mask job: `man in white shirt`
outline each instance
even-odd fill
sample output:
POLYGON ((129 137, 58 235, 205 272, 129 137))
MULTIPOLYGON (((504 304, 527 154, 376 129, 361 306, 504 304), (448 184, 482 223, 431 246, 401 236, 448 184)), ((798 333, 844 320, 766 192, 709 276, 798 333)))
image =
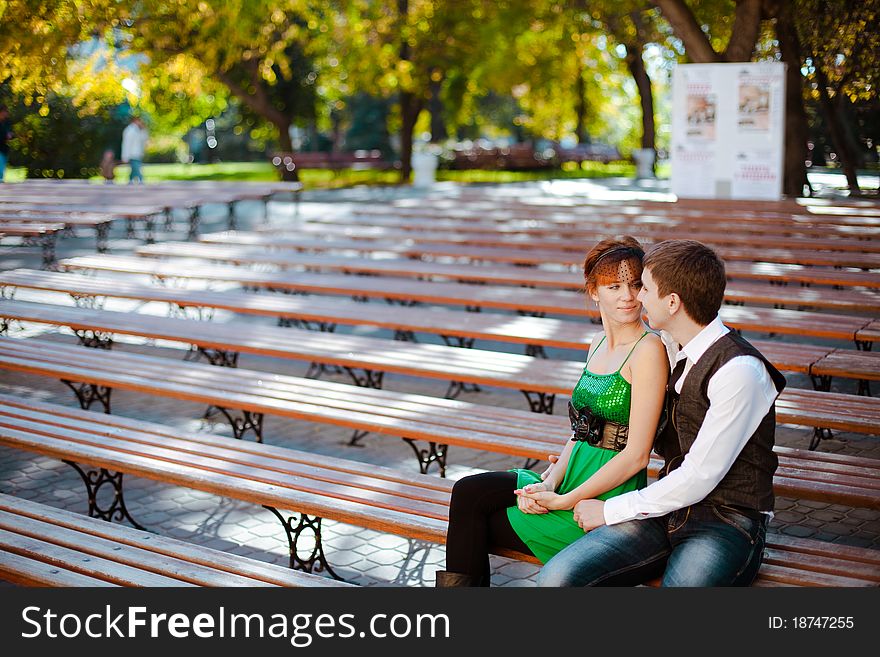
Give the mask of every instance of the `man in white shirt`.
POLYGON ((129 184, 133 184, 136 182, 143 183, 142 164, 148 135, 143 122, 139 117, 133 117, 127 127, 123 130, 121 150, 121 160, 130 164, 130 169, 129 184))
POLYGON ((547 562, 538 577, 538 586, 636 585, 659 576, 663 586, 748 586, 757 574, 763 557, 766 529, 774 504, 772 485, 777 462, 773 449, 775 432, 775 401, 785 384, 785 379, 752 345, 723 325, 718 316, 726 282, 723 262, 711 248, 693 240, 671 240, 658 244, 645 255, 640 298, 651 326, 666 332, 681 346, 667 388, 666 422, 653 447, 666 460, 658 480, 645 488, 607 500, 583 500, 574 507, 574 518, 587 533, 547 562))

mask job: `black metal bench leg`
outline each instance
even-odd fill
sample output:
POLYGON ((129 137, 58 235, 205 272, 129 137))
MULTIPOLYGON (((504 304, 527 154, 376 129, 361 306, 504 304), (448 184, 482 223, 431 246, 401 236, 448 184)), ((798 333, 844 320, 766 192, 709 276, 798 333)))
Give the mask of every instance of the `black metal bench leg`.
POLYGON ((155 220, 153 216, 149 216, 144 219, 144 244, 151 244, 155 243, 155 220))
POLYGON ((96 239, 96 251, 99 253, 105 253, 107 249, 108 236, 110 227, 110 222, 106 222, 95 225, 96 239))
POLYGON ((189 227, 187 235, 187 239, 193 239, 197 236, 200 222, 200 206, 191 207, 189 219, 189 227))
POLYGON ((46 270, 51 270, 53 271, 57 269, 56 248, 57 235, 54 233, 48 233, 50 234, 43 235, 40 241, 42 256, 42 268, 46 270))
POLYGON ((826 392, 830 391, 831 386, 832 376, 828 375, 811 375, 812 382, 815 389, 813 390, 826 392))
POLYGON ((74 329, 74 332, 78 339, 81 345, 91 348, 95 348, 111 350, 113 345, 113 334, 97 330, 87 329, 74 329))
POLYGON ((245 410, 228 409, 221 406, 209 406, 201 418, 205 422, 210 421, 211 417, 219 413, 225 417, 232 429, 234 438, 242 440, 249 430, 254 432, 256 442, 263 443, 263 422, 264 414, 245 410))
POLYGON ((220 367, 225 367, 236 368, 239 352, 229 350, 206 348, 194 345, 184 356, 184 360, 191 361, 197 361, 201 358, 205 358, 209 364, 220 367))
POLYGON ((476 338, 471 337, 443 335, 442 333, 440 337, 441 337, 446 345, 455 347, 472 349, 476 338))
POLYGON ((346 445, 353 447, 363 447, 364 445, 360 443, 360 440, 367 436, 369 432, 365 430, 355 430, 346 445))
POLYGON ((237 227, 236 222, 236 214, 235 207, 236 201, 230 201, 228 204, 227 227, 228 230, 236 230, 237 227))
POLYGON ((444 396, 446 399, 454 399, 463 392, 480 392, 481 390, 480 385, 465 382, 455 381, 451 381, 444 396))
POLYGON ((110 400, 112 391, 112 388, 89 383, 77 383, 64 379, 60 380, 70 388, 76 396, 83 410, 88 410, 94 401, 100 401, 103 405, 105 414, 111 414, 110 400))
POLYGON ((437 463, 441 477, 445 477, 448 451, 448 445, 431 442, 428 443, 428 449, 420 449, 414 439, 406 438, 402 439, 411 446, 414 452, 418 461, 421 474, 426 474, 432 463, 437 463))
POLYGON ((336 574, 330 566, 323 548, 321 533, 322 518, 315 516, 311 517, 301 513, 298 520, 295 515, 285 519, 277 509, 263 505, 266 509, 272 512, 282 524, 287 535, 289 547, 289 568, 296 570, 301 570, 309 573, 326 571, 332 577, 343 582, 343 578, 336 574), (314 544, 306 558, 301 557, 298 550, 298 542, 304 531, 309 530, 314 538, 314 544))
POLYGON ((344 371, 349 375, 357 386, 376 389, 382 389, 384 372, 371 370, 367 369, 363 369, 363 375, 359 375, 353 368, 347 367, 343 367, 344 371))
POLYGON ((88 513, 89 517, 102 519, 106 521, 119 520, 126 520, 135 528, 147 531, 144 527, 134 520, 128 511, 124 501, 123 488, 123 472, 112 473, 104 468, 97 470, 90 470, 87 474, 76 463, 69 460, 62 461, 73 467, 81 477, 86 486, 88 497, 88 513), (110 505, 104 509, 100 507, 97 499, 100 489, 107 484, 113 487, 113 499, 110 505))
POLYGON ((534 391, 520 390, 527 397, 531 412, 539 412, 549 414, 553 414, 553 409, 555 398, 555 394, 547 393, 535 393, 534 391))
POLYGON ((542 345, 532 344, 527 344, 525 350, 525 354, 528 356, 546 359, 547 355, 542 345))
POLYGON ((822 440, 828 440, 834 437, 831 430, 827 428, 815 427, 811 441, 809 445, 809 450, 815 450, 819 445, 822 440))

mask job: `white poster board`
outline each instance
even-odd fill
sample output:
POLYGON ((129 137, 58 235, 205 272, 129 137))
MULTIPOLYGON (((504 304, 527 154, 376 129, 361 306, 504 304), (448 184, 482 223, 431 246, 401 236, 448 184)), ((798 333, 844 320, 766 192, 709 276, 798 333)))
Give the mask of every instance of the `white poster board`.
POLYGON ((778 62, 759 63, 689 64, 677 66, 673 76, 673 88, 671 168, 671 191, 680 198, 780 199, 782 194, 784 132, 785 64, 778 62))

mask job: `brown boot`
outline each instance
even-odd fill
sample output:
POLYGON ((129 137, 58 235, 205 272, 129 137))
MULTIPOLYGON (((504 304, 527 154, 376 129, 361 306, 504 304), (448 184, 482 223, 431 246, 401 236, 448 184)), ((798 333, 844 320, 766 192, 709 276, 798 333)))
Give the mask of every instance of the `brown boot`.
POLYGON ((478 585, 477 581, 470 575, 459 573, 440 570, 436 572, 436 579, 435 586, 444 588, 451 587, 474 587, 478 585))

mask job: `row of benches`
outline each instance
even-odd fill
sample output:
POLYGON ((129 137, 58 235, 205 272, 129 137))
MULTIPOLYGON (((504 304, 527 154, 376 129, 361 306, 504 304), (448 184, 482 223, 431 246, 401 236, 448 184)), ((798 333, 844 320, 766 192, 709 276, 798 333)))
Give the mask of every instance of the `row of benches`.
MULTIPOLYGON (((546 358, 545 348, 573 349, 583 353, 597 327, 571 320, 483 313, 466 313, 456 310, 401 307, 390 313, 383 307, 332 298, 279 295, 257 295, 235 291, 218 292, 151 286, 116 280, 103 280, 76 275, 23 270, 0 273, 0 293, 7 297, 14 297, 14 289, 21 288, 67 293, 81 306, 96 308, 108 297, 167 303, 178 313, 200 318, 210 317, 215 309, 277 318, 279 325, 333 332, 338 324, 354 326, 373 326, 391 330, 397 340, 417 342, 416 333, 439 334, 449 346, 472 348, 476 339, 526 345, 526 355, 546 358)), ((799 343, 753 340, 754 344, 781 370, 809 375, 816 389, 829 390, 834 377, 858 380, 860 394, 870 394, 870 382, 880 380, 880 354, 799 343)), ((51 307, 44 308, 28 303, 18 305, 0 301, 0 316, 10 319, 28 319, 32 321, 66 323, 78 328, 109 332, 122 325, 117 315, 51 307)), ((156 318, 138 321, 131 314, 126 320, 128 331, 156 331, 156 318)), ((239 332, 237 327, 205 329, 202 334, 214 344, 225 335, 239 332)), ((266 326, 249 329, 250 339, 283 335, 266 326)), ((341 349, 358 346, 340 336, 341 349)), ((222 347, 226 351, 239 351, 233 342, 222 347)), ((174 335, 173 325, 169 324, 164 333, 174 335)))
MULTIPOLYGON (((205 434, 184 433, 175 428, 4 396, 0 405, 0 444, 96 469, 92 479, 84 475, 84 482, 99 478, 114 484, 121 499, 123 475, 136 476, 264 506, 275 512, 288 537, 291 567, 307 570, 323 570, 337 579, 320 539, 323 518, 399 535, 413 540, 444 543, 451 481, 427 475, 407 474, 389 468, 324 456, 317 463, 313 454, 205 434), (299 554, 300 540, 311 544, 304 560, 299 554), (286 518, 279 509, 295 509, 300 516, 286 518)), ((880 586, 880 556, 877 551, 774 535, 768 538, 765 560, 755 584, 759 586, 880 586)), ((532 557, 500 550, 503 556, 534 561, 532 557)), ((0 563, 10 560, 0 551, 0 563)), ((68 555, 69 561, 76 563, 75 555, 68 555)))
POLYGON ((0 579, 22 586, 104 587, 111 586, 166 587, 206 586, 217 587, 255 587, 276 586, 299 587, 347 587, 351 585, 324 577, 144 531, 0 493, 0 579))
MULTIPOLYGON (((135 259, 122 257, 81 257, 66 259, 59 264, 64 269, 104 270, 152 275, 157 277, 204 278, 236 281, 246 285, 302 291, 321 287, 328 292, 421 301, 429 298, 434 303, 464 305, 471 310, 485 306, 520 310, 528 314, 547 313, 598 317, 595 309, 585 308, 584 296, 553 294, 558 290, 540 291, 517 288, 484 290, 482 286, 440 286, 435 282, 410 284, 392 277, 441 276, 455 280, 469 280, 523 285, 529 277, 516 268, 499 268, 467 267, 402 260, 299 255, 278 257, 256 253, 232 253, 226 250, 213 254, 216 259, 242 263, 298 266, 327 271, 382 275, 381 279, 366 282, 350 276, 341 287, 324 274, 319 277, 291 273, 277 274, 250 271, 243 268, 225 270, 185 261, 174 264, 139 262, 135 259)), ((880 336, 880 321, 870 317, 754 307, 737 307, 726 305, 721 310, 722 319, 732 327, 744 330, 835 339, 854 343, 857 348, 868 350, 880 336)), ((562 282, 568 280, 567 288, 576 287, 572 275, 561 277, 556 272, 535 272, 534 280, 538 282, 562 282)), ((175 254, 183 257, 190 252, 182 248, 175 254)), ((207 251, 201 250, 201 257, 211 257, 207 251)))
MULTIPOLYGON (((427 450, 412 444, 422 472, 436 462, 445 473, 448 444, 537 459, 558 450, 558 441, 540 436, 568 436, 565 416, 472 405, 458 400, 416 396, 381 389, 381 373, 357 377, 355 386, 248 369, 223 367, 31 339, 0 338, 0 369, 60 378, 73 390, 84 409, 98 401, 110 413, 112 390, 116 388, 196 402, 221 409, 237 438, 252 434, 262 441, 264 415, 279 415, 354 429, 353 443, 369 432, 428 442, 427 450), (486 416, 497 417, 498 427, 486 425, 486 416)), ((814 428, 817 439, 834 429, 872 435, 880 434, 880 399, 787 388, 777 401, 777 420, 782 423, 814 428)), ((567 382, 578 378, 550 361, 537 360, 530 374, 486 374, 479 378, 472 371, 435 361, 421 366, 410 364, 411 372, 429 376, 465 379, 519 386, 533 385, 538 393, 568 393, 567 382)), ((347 355, 337 352, 337 360, 355 378, 354 367, 370 367, 377 359, 356 362, 357 352, 347 355)), ((543 397, 543 407, 532 400, 532 410, 551 410, 553 397, 543 397)), ((266 354, 283 355, 297 349, 277 346, 266 354)), ((198 326, 190 329, 194 342, 201 342, 198 326)), ((248 340, 239 338, 237 344, 246 346, 248 340)), ((213 362, 221 363, 215 352, 213 362)))
MULTIPOLYGON (((390 253, 411 259, 454 260, 472 263, 510 264, 534 266, 550 265, 576 271, 583 263, 583 251, 506 248, 487 246, 471 246, 467 244, 438 244, 402 243, 393 241, 306 239, 270 240, 264 240, 263 246, 313 253, 350 251, 363 254, 390 253)), ((824 267, 874 269, 880 268, 880 254, 847 252, 804 250, 764 249, 757 256, 754 248, 716 248, 721 257, 730 262, 819 266, 824 267)), ((264 261, 284 264, 287 254, 252 246, 210 244, 182 242, 167 242, 139 248, 137 252, 143 255, 198 257, 232 261, 263 256, 264 261)))

